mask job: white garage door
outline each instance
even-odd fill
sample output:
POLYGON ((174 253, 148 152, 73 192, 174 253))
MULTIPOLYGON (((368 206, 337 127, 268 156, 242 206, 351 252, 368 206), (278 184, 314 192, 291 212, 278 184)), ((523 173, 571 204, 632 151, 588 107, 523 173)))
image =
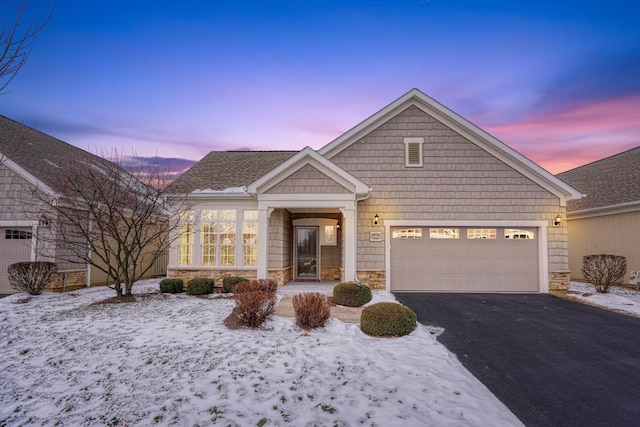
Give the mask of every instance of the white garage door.
POLYGON ((517 229, 494 227, 391 227, 391 291, 485 292, 539 292, 539 282, 538 237, 536 228, 517 229))
POLYGON ((32 237, 31 228, 4 228, 0 227, 0 294, 16 293, 16 292, 10 285, 7 276, 7 269, 9 265, 17 262, 30 261, 31 257, 32 237))

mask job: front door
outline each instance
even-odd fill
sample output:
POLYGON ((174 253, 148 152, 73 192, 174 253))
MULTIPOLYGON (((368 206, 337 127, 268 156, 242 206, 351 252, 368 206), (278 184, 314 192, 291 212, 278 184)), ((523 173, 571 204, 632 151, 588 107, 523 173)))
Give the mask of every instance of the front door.
POLYGON ((319 280, 318 274, 319 270, 318 265, 318 226, 299 226, 295 228, 296 268, 295 280, 319 280))

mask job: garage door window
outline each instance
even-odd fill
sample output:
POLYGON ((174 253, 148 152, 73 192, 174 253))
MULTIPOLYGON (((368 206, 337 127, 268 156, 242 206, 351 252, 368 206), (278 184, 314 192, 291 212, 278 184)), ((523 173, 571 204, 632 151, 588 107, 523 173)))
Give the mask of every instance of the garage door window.
POLYGON ((397 230, 393 231, 392 236, 393 239, 418 239, 422 238, 422 228, 413 228, 411 229, 405 229, 397 230))
POLYGON ((534 239, 534 232, 525 230, 515 229, 505 229, 504 232, 505 239, 534 239))
POLYGON ((459 229, 447 228, 431 228, 429 235, 430 239, 459 239, 459 229))
POLYGON ((496 229, 467 229, 467 239, 496 239, 496 229))
POLYGON ((32 239, 32 233, 28 231, 20 230, 7 229, 6 231, 5 229, 5 239, 8 240, 25 240, 32 239))

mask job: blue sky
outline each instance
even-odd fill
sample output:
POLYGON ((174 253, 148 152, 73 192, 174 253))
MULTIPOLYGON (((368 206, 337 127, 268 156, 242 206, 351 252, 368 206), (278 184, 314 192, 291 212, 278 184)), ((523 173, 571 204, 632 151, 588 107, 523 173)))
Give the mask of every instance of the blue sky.
MULTIPOLYGON (((58 0, 50 23, 38 37, 28 62, 0 100, 0 113, 90 151, 115 148, 140 155, 198 160, 211 150, 320 148, 415 86, 551 171, 555 173, 640 145, 640 1, 465 1, 461 0, 333 1, 183 1, 58 0)), ((35 20, 50 10, 53 0, 25 0, 30 9, 25 20, 35 20)), ((0 6, 0 22, 7 25, 19 1, 4 0, 0 6)))

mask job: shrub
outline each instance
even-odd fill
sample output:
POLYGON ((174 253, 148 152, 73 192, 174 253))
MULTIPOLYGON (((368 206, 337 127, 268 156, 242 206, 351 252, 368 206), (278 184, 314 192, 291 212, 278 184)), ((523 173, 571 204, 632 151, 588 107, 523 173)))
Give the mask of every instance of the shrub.
POLYGON ((277 286, 274 280, 256 280, 249 282, 241 282, 237 284, 234 290, 234 298, 236 302, 236 306, 233 311, 232 316, 236 317, 239 323, 244 326, 254 328, 261 326, 268 317, 275 312, 276 304, 276 294, 277 286))
POLYGON ((347 282, 336 285, 333 290, 333 300, 335 304, 351 307, 359 307, 371 301, 372 297, 371 289, 367 285, 351 282, 347 282))
POLYGON ((361 330, 367 335, 379 337, 389 337, 393 336, 397 337, 406 335, 412 332, 416 327, 417 316, 412 310, 400 304, 389 302, 382 302, 366 307, 361 314, 361 330))
POLYGON ((298 294, 293 297, 293 306, 296 318, 296 324, 300 327, 307 330, 324 326, 325 322, 330 318, 330 307, 327 298, 323 295, 319 293, 304 293, 302 294, 298 294))
POLYGON ((228 277, 223 278, 223 288, 224 292, 229 293, 233 292, 235 287, 238 283, 248 282, 250 281, 246 278, 237 276, 232 276, 228 277))
POLYGON ((626 273, 626 258, 623 256, 599 254, 597 255, 588 255, 583 257, 582 272, 583 276, 587 282, 592 283, 595 287, 597 292, 602 293, 607 293, 610 285, 617 284, 621 284, 626 273))
POLYGON ((46 286, 54 280, 57 272, 57 267, 55 263, 51 262, 18 262, 10 265, 7 270, 9 282, 13 288, 19 291, 26 292, 32 295, 39 295, 46 286))
POLYGON ((190 295, 200 295, 209 294, 213 293, 214 285, 214 280, 207 278, 195 278, 190 280, 187 284, 186 289, 186 293, 190 295))
POLYGON ((179 293, 184 292, 184 283, 182 279, 172 278, 164 279, 159 283, 161 293, 179 293))

